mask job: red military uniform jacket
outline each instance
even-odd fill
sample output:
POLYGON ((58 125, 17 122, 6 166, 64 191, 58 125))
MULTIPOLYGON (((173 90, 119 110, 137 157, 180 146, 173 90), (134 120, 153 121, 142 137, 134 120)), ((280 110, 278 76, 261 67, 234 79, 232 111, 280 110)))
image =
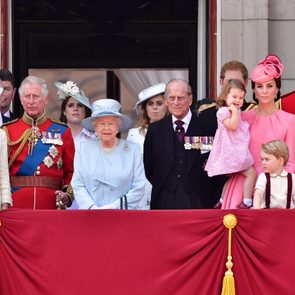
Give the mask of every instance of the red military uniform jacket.
POLYGON ((26 114, 20 119, 15 120, 4 125, 3 128, 7 134, 8 142, 10 179, 11 183, 12 193, 13 208, 44 209, 56 209, 56 201, 55 190, 67 189, 70 193, 70 183, 73 173, 74 143, 70 129, 64 123, 56 122, 46 117, 45 113, 35 121, 26 114))
POLYGON ((280 101, 281 105, 281 109, 282 109, 287 112, 294 114, 295 114, 295 91, 293 91, 291 92, 286 94, 282 96, 280 101))

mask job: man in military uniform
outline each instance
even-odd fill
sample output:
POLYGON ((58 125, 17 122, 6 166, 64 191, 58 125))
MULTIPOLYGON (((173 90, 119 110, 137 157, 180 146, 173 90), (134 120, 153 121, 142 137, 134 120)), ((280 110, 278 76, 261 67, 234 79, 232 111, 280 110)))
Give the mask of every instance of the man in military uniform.
MULTIPOLYGON (((216 103, 214 99, 206 98, 198 102, 197 107, 197 112, 202 126, 203 134, 199 134, 202 139, 206 141, 213 141, 214 136, 217 128, 217 124, 216 111, 217 113, 216 103)), ((222 87, 231 79, 236 79, 241 80, 247 87, 248 79, 248 71, 246 67, 243 63, 234 60, 224 64, 221 69, 220 76, 220 86, 222 87)), ((213 208, 218 202, 221 196, 223 186, 228 178, 223 175, 219 175, 221 176, 207 177, 208 185, 211 189, 211 193, 206 198, 203 203, 206 208, 213 208)), ((208 149, 206 150, 201 150, 201 154, 203 165, 204 167, 209 155, 208 149)), ((254 104, 245 103, 242 109, 248 109, 254 106, 254 104)), ((206 179, 205 175, 208 172, 204 171, 203 179, 206 179)))
POLYGON ((58 208, 63 209, 71 205, 73 197, 72 190, 70 184, 73 172, 74 145, 70 129, 65 125, 59 122, 56 122, 48 118, 45 113, 45 107, 48 102, 48 89, 45 81, 41 78, 33 76, 28 76, 23 81, 19 89, 19 95, 24 111, 22 118, 6 123, 3 127, 7 134, 8 143, 10 179, 12 191, 13 208, 42 209, 54 209, 58 208))
POLYGON ((290 113, 295 114, 295 91, 292 91, 282 96, 280 100, 279 99, 279 103, 280 109, 281 109, 285 111, 290 113))

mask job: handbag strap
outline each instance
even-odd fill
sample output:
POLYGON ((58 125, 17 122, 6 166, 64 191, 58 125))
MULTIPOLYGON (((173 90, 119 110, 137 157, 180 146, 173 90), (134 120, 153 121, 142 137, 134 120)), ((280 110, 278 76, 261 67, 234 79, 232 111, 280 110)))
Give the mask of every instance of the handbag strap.
POLYGON ((121 211, 123 209, 128 210, 128 204, 126 195, 124 195, 124 196, 120 198, 120 207, 121 211))

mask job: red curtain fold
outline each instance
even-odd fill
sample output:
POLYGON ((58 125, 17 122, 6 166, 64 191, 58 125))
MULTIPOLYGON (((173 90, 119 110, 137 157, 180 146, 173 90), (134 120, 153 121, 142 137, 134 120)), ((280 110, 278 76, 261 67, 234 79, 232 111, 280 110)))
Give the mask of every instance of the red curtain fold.
POLYGON ((88 210, 54 211, 9 210, 0 212, 1 225, 0 230, 0 294, 8 295, 21 294, 56 294, 157 295, 169 294, 176 295, 213 295, 221 293, 223 276, 226 270, 228 230, 223 225, 223 216, 231 212, 238 218, 238 225, 234 228, 232 243, 233 269, 235 280, 236 294, 281 294, 294 294, 293 282, 295 278, 293 267, 295 260, 293 253, 295 246, 295 238, 293 232, 295 217, 293 210, 183 210, 149 211, 88 210))

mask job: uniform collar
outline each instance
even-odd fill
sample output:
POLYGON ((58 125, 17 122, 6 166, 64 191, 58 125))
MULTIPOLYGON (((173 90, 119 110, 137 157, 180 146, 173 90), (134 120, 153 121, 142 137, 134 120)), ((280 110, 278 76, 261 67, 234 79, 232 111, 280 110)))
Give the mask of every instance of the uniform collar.
POLYGON ((36 119, 33 118, 28 115, 29 114, 24 113, 22 118, 24 122, 28 124, 28 125, 35 126, 42 124, 45 122, 47 117, 46 118, 45 110, 42 115, 36 119))

